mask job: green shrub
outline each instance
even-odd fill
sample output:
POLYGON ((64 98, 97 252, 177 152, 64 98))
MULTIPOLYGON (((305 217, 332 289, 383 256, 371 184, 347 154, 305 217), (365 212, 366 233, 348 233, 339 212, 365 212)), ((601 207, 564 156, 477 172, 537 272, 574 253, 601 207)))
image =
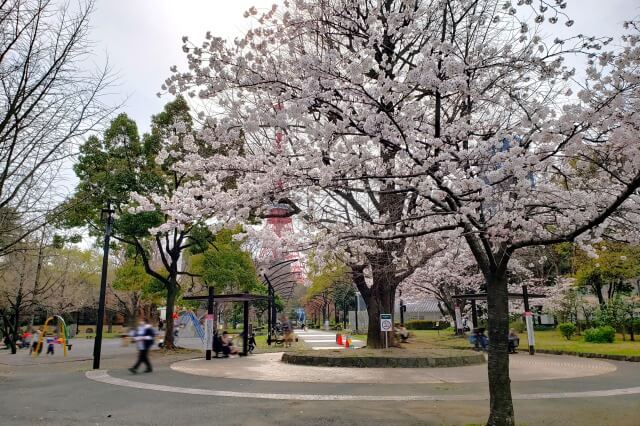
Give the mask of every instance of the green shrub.
POLYGON ((526 329, 525 325, 523 321, 517 320, 519 321, 514 321, 509 324, 509 328, 511 329, 515 329, 516 332, 520 334, 521 333, 523 333, 526 329))
POLYGON ((534 325, 534 331, 546 331, 553 330, 557 327, 555 325, 547 324, 538 324, 534 325))
POLYGON ((411 320, 405 322, 405 325, 408 330, 438 330, 436 329, 442 330, 446 329, 451 325, 446 321, 440 321, 436 327, 437 321, 419 320, 411 320))
POLYGON ((577 330, 577 328, 575 324, 571 323, 562 323, 558 325, 558 328, 563 337, 564 337, 568 340, 570 340, 572 336, 574 336, 577 330))
POLYGON ((584 338, 586 342, 595 343, 613 343, 615 339, 615 330, 610 326, 602 326, 604 327, 592 328, 584 331, 584 338))

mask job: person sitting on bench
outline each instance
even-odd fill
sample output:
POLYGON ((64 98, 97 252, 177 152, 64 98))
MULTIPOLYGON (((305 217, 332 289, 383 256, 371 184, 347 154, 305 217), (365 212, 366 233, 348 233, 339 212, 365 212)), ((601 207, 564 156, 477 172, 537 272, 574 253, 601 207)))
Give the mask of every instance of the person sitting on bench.
POLYGON ((214 332, 213 343, 213 350, 217 358, 221 354, 225 355, 224 354, 224 346, 223 344, 221 335, 219 334, 217 330, 214 332))
POLYGON ((405 326, 404 325, 396 324, 394 328, 394 332, 397 340, 398 338, 401 342, 405 343, 407 342, 409 337, 409 333, 405 326))
POLYGON ((486 328, 475 328, 472 335, 469 338, 470 343, 474 346, 475 350, 482 350, 486 352, 488 348, 488 338, 484 333, 486 328))
POLYGON ((509 353, 513 354, 517 353, 517 348, 519 345, 519 337, 516 332, 515 329, 511 328, 509 332, 508 339, 508 347, 509 353))
POLYGON ((226 356, 233 355, 237 355, 238 353, 238 349, 234 346, 233 345, 233 341, 231 335, 230 335, 225 331, 224 330, 222 337, 222 346, 223 352, 226 356))

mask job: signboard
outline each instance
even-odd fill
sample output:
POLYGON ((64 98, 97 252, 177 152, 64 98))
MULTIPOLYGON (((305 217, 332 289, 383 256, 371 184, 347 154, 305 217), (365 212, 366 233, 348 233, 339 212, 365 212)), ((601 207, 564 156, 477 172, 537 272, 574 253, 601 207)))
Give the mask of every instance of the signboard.
POLYGON ((214 314, 207 314, 205 318, 205 349, 211 350, 213 346, 214 323, 214 314))
POLYGON ((391 314, 380 314, 380 330, 384 332, 387 332, 392 331, 393 327, 392 316, 391 314))

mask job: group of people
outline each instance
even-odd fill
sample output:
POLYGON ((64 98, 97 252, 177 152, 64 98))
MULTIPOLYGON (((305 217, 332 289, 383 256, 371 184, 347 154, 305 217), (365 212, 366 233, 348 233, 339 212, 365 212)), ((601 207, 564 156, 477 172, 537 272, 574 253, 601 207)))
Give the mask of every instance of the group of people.
MULTIPOLYGON (((60 342, 59 336, 50 336, 45 338, 43 344, 38 347, 41 331, 39 330, 32 331, 34 332, 26 331, 18 334, 18 339, 16 342, 16 348, 23 349, 29 348, 29 353, 30 355, 37 350, 39 355, 41 353, 45 344, 47 348, 46 355, 54 355, 55 351, 55 344, 60 342)), ((5 335, 3 341, 6 350, 11 347, 12 339, 11 335, 5 335)))
MULTIPOLYGON (((485 334, 485 328, 481 327, 473 329, 472 335, 468 338, 476 350, 482 350, 486 352, 488 349, 488 338, 485 334)), ((519 337, 515 329, 511 328, 509 332, 508 337, 508 349, 509 353, 517 353, 517 348, 519 345, 519 337)))

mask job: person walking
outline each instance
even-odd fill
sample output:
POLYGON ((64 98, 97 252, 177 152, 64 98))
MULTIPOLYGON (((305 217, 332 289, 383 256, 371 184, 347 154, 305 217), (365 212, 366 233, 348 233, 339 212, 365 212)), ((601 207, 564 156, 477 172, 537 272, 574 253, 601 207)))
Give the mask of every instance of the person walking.
POLYGON ((31 355, 36 349, 39 349, 38 355, 42 350, 42 347, 38 348, 38 345, 40 337, 40 330, 36 330, 33 334, 32 339, 32 343, 31 345, 29 354, 31 355))
POLYGON ((136 330, 133 338, 136 342, 138 353, 138 358, 136 364, 128 370, 135 375, 139 366, 144 363, 147 367, 144 372, 147 373, 152 372, 152 366, 148 357, 148 353, 153 344, 155 337, 155 331, 152 326, 148 323, 146 319, 141 319, 138 327, 136 330))
POLYGON ((48 337, 46 338, 47 346, 47 350, 46 355, 54 355, 54 347, 56 339, 53 337, 48 337))

